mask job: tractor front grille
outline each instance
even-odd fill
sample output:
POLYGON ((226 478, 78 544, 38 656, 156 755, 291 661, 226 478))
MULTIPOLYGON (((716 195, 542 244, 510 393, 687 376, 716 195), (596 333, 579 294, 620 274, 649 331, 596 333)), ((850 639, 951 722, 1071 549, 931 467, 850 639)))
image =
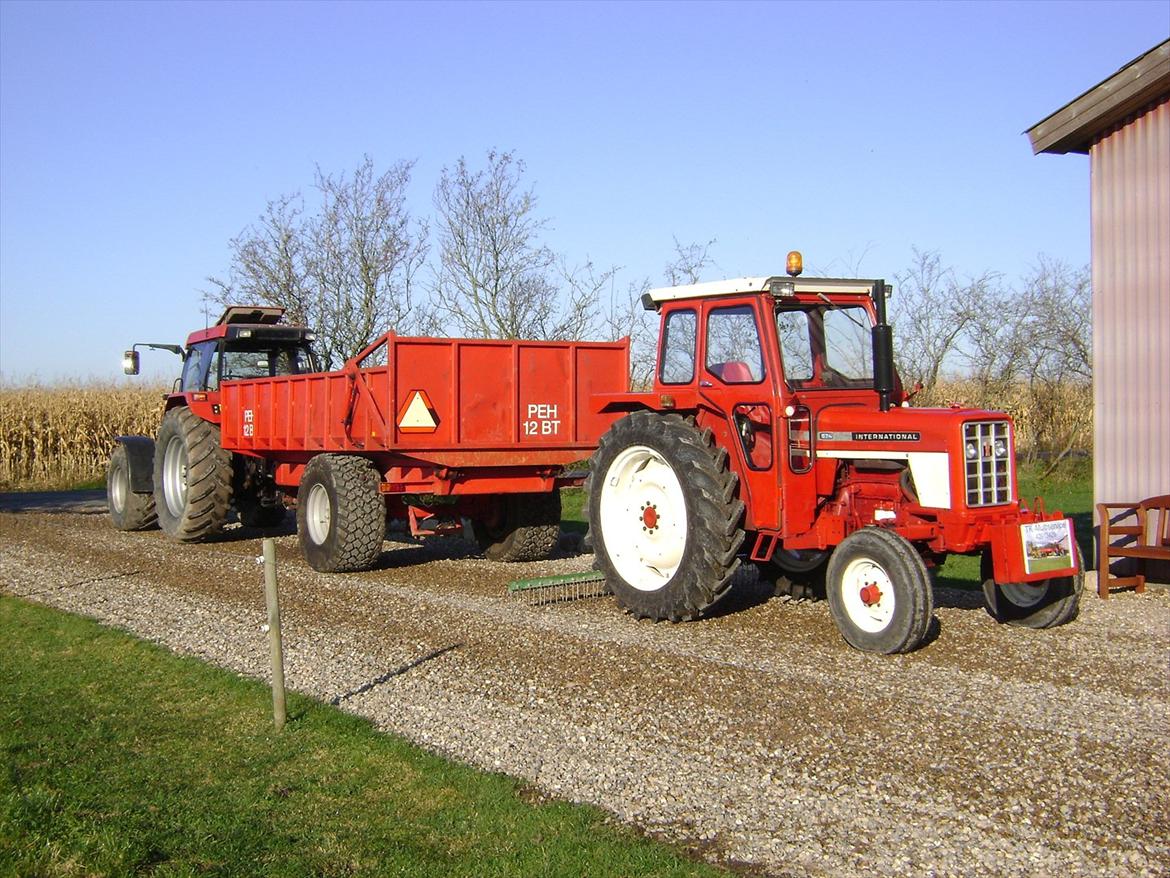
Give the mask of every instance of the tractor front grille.
POLYGON ((1009 423, 1005 421, 965 423, 963 429, 963 447, 966 477, 966 503, 968 507, 982 507, 1010 503, 1012 499, 1012 448, 1009 423))

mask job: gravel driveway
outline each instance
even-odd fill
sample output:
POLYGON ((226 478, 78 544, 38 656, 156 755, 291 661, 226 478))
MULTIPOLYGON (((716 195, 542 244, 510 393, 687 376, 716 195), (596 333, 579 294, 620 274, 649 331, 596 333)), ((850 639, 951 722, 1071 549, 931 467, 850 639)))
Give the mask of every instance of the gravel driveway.
MULTIPOLYGON (((938 638, 910 656, 880 657, 852 651, 839 639, 824 603, 777 598, 748 571, 718 617, 682 626, 634 621, 603 597, 535 608, 504 593, 511 578, 590 569, 591 555, 517 566, 486 563, 466 543, 450 538, 423 545, 387 542, 378 570, 364 574, 320 575, 303 564, 291 530, 277 538, 288 684, 453 758, 527 779, 548 795, 597 804, 652 833, 688 844, 712 861, 748 864, 749 872, 773 875, 1165 875, 1170 873, 1170 595, 1119 593, 1106 602, 1087 594, 1080 619, 1063 629, 1038 632, 994 625, 973 592, 937 590, 938 638)), ((216 543, 177 546, 155 532, 125 535, 89 505, 81 512, 0 513, 0 585, 3 591, 93 617, 244 674, 266 678, 268 665, 258 534, 237 528, 216 543)))

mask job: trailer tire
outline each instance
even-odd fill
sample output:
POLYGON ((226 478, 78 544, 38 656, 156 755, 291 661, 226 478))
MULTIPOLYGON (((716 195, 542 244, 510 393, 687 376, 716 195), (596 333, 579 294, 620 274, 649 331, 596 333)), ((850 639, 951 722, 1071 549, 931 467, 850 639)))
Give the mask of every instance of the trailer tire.
POLYGON ((112 452, 107 472, 107 501, 111 521, 117 530, 132 531, 149 529, 157 526, 158 520, 153 493, 136 493, 131 490, 131 483, 128 453, 125 446, 119 443, 112 452))
POLYGON ((637 411, 617 421, 601 439, 586 482, 590 525, 598 569, 603 571, 619 605, 636 617, 675 621, 696 620, 729 591, 732 578, 741 561, 737 556, 746 535, 740 526, 745 504, 736 497, 738 478, 728 469, 726 449, 714 447, 711 430, 700 431, 692 421, 679 415, 637 411))
POLYGON ((197 541, 221 531, 230 512, 232 492, 232 456, 220 445, 220 428, 194 414, 186 407, 173 408, 165 414, 159 429, 154 460, 154 497, 159 525, 167 536, 185 542, 197 541))
POLYGON ((386 504, 379 491, 380 475, 369 459, 352 455, 320 454, 313 457, 305 468, 298 491, 297 516, 298 537, 304 556, 312 568, 321 572, 352 572, 370 569, 381 553, 386 527, 386 504))
POLYGON ((933 613, 933 595, 931 578, 920 555, 905 538, 893 531, 871 526, 856 531, 844 539, 831 554, 826 573, 826 593, 832 617, 843 637, 851 646, 866 652, 889 654, 908 652, 920 646, 927 634, 933 613))
POLYGON ((998 623, 1043 630, 1065 624, 1077 618, 1084 579, 1083 572, 1032 583, 1015 583, 997 584, 994 579, 992 561, 989 553, 985 551, 981 563, 985 609, 998 623))
POLYGON ((498 562, 519 562, 546 560, 558 544, 560 538, 561 500, 559 489, 546 493, 512 494, 499 497, 499 513, 497 521, 474 520, 473 529, 478 543, 486 558, 498 562))

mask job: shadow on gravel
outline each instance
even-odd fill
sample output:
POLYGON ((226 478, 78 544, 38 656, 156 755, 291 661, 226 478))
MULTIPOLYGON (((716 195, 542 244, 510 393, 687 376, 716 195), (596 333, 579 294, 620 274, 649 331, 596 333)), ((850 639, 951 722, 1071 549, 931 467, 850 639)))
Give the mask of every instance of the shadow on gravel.
POLYGON ((0 493, 0 512, 23 513, 61 513, 95 515, 107 513, 106 494, 104 489, 50 492, 22 492, 0 493))
POLYGON ((366 682, 354 689, 333 697, 329 703, 335 706, 348 699, 364 693, 390 680, 424 664, 438 658, 447 653, 463 647, 463 643, 453 643, 430 652, 418 658, 397 667, 380 676, 366 682))

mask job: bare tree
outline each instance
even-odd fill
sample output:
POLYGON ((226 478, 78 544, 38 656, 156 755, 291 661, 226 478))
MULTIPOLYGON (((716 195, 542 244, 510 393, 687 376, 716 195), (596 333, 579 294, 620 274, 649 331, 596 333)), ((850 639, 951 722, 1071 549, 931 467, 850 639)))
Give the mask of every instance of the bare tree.
POLYGON ((386 330, 415 331, 427 314, 417 299, 417 274, 427 255, 426 222, 413 222, 404 201, 414 164, 402 160, 380 175, 367 155, 352 175, 327 175, 317 168, 315 186, 320 202, 318 212, 307 216, 301 195, 287 195, 270 202, 258 221, 229 242, 232 258, 227 278, 207 278, 214 288, 205 295, 214 304, 267 304, 286 308, 290 320, 314 327, 318 334, 317 349, 328 369, 358 353, 386 330))
POLYGON ((443 168, 434 195, 439 253, 432 294, 440 316, 461 334, 473 337, 563 339, 584 337, 594 326, 599 296, 612 272, 597 272, 591 262, 573 269, 540 240, 548 221, 537 216, 534 192, 523 184, 524 162, 510 153, 491 150, 484 169, 472 170, 462 156, 452 168, 443 168))
POLYGON ((895 275, 896 293, 891 303, 893 322, 896 327, 896 360, 899 373, 908 386, 920 382, 928 387, 937 383, 945 362, 955 352, 973 317, 970 306, 974 292, 988 281, 987 276, 970 281, 966 286, 959 282, 952 269, 943 266, 938 251, 920 251, 914 248, 912 265, 906 272, 895 275))

